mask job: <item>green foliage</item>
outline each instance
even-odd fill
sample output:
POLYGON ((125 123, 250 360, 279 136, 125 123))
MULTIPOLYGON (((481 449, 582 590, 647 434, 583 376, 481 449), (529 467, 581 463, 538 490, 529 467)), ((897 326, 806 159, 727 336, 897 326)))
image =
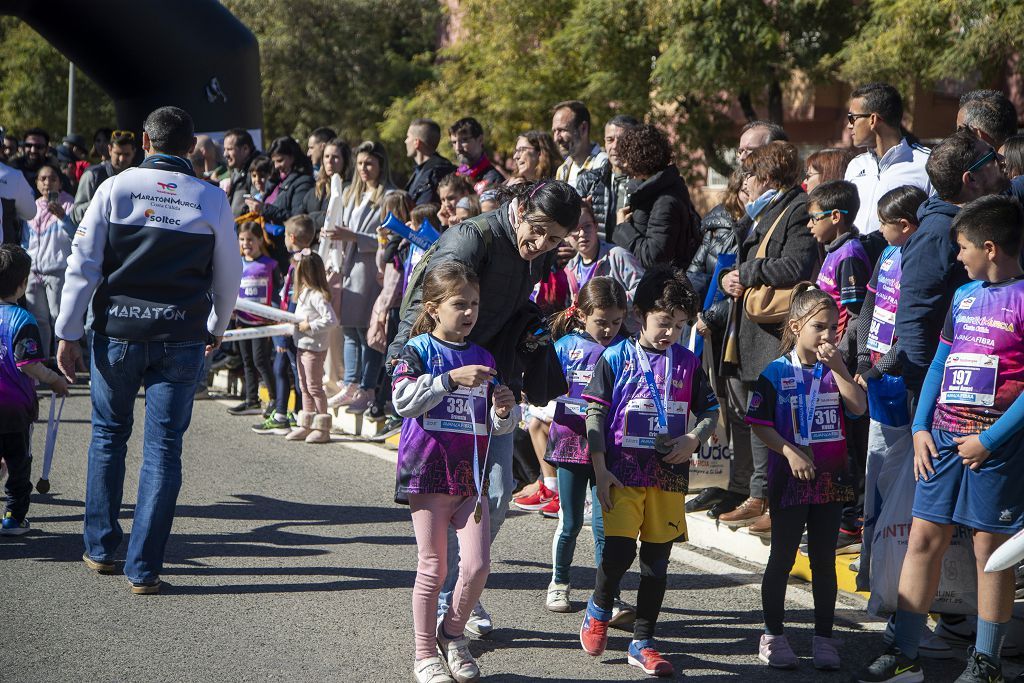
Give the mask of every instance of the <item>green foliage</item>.
MULTIPOLYGON (((67 124, 68 60, 26 24, 14 17, 0 17, 0 125, 18 134, 31 127, 41 127, 51 133, 51 138, 59 142, 65 133, 67 124)), ((80 70, 76 74, 76 131, 84 135, 91 142, 92 131, 100 127, 114 127, 116 123, 113 104, 109 97, 80 70)))
POLYGON ((680 141, 690 149, 702 149, 709 164, 724 174, 730 170, 720 155, 720 142, 735 125, 725 113, 730 105, 739 104, 748 119, 761 118, 782 122, 782 90, 796 70, 817 77, 829 77, 829 72, 821 60, 839 49, 854 32, 859 9, 848 0, 794 0, 790 2, 764 2, 745 0, 663 0, 656 23, 668 27, 663 38, 664 48, 652 75, 657 100, 673 114, 680 141), (759 113, 754 106, 760 101, 767 107, 759 113))
POLYGON ((1017 0, 872 0, 868 5, 870 15, 857 36, 849 41, 837 54, 836 61, 842 63, 841 74, 844 80, 853 83, 883 80, 894 84, 906 93, 912 92, 916 83, 929 86, 945 79, 964 79, 987 84, 1003 73, 1008 59, 1024 49, 1024 5, 1017 0))
POLYGON ((263 0, 223 0, 225 5, 254 33, 260 44, 265 139, 288 134, 301 139, 317 126, 329 125, 354 145, 377 134, 376 126, 393 97, 411 92, 429 76, 442 15, 437 0, 292 0, 274 3, 263 0))
POLYGON ((413 94, 395 99, 380 130, 387 140, 403 140, 409 120, 418 116, 432 117, 444 127, 469 114, 481 121, 487 131, 489 146, 510 151, 518 135, 530 129, 550 130, 552 105, 566 99, 586 100, 596 127, 591 137, 600 139, 602 122, 619 111, 642 117, 651 108, 649 71, 657 50, 657 33, 648 30, 649 0, 626 3, 610 0, 465 0, 460 3, 460 40, 440 52, 433 78, 421 84, 413 94))

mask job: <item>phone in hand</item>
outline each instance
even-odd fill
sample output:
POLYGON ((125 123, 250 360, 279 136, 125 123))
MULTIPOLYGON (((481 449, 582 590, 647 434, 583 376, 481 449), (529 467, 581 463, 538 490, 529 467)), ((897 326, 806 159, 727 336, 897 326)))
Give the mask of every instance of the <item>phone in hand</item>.
POLYGON ((250 200, 254 199, 253 195, 247 193, 243 195, 243 199, 246 200, 250 200))
POLYGON ((48 203, 57 203, 59 199, 59 192, 55 191, 48 192, 48 203))

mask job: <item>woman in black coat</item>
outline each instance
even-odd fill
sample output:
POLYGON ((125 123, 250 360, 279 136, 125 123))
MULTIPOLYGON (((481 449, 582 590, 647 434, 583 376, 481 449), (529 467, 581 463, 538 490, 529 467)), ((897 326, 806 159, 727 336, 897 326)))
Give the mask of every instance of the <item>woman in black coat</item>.
MULTIPOLYGON (((260 201, 250 198, 245 200, 250 211, 262 214, 268 224, 282 225, 292 216, 304 213, 306 196, 313 186, 311 163, 292 137, 282 137, 274 140, 268 152, 274 165, 275 172, 268 181, 264 201, 260 201)), ((277 235, 271 234, 274 244, 273 256, 283 271, 287 269, 289 257, 284 245, 284 234, 281 230, 277 235)))
POLYGON ((671 146, 665 134, 652 125, 643 125, 633 129, 626 129, 617 140, 617 151, 621 163, 631 178, 628 204, 617 211, 617 224, 613 233, 614 242, 634 254, 646 269, 660 263, 669 263, 678 268, 687 268, 699 244, 698 228, 700 220, 692 204, 686 185, 672 161, 671 146))
MULTIPOLYGON (((750 431, 741 418, 760 373, 780 354, 781 324, 759 324, 750 320, 743 311, 743 295, 749 289, 763 285, 789 289, 802 281, 814 280, 820 265, 820 250, 808 227, 807 195, 798 184, 804 170, 795 147, 789 142, 775 141, 755 150, 743 161, 744 189, 748 196, 747 213, 753 224, 740 243, 737 268, 725 274, 720 286, 732 299, 731 319, 735 323, 738 346, 737 377, 729 380, 729 397, 734 409, 727 411, 733 436, 734 450, 730 490, 742 484, 743 477, 749 473, 749 496, 736 510, 719 516, 721 522, 731 526, 751 526, 751 533, 770 534, 770 520, 767 514, 767 472, 768 450, 750 431), (778 218, 778 223, 766 245, 765 257, 756 258, 758 247, 778 218)), ((705 321, 711 326, 712 320, 705 315, 705 321)))

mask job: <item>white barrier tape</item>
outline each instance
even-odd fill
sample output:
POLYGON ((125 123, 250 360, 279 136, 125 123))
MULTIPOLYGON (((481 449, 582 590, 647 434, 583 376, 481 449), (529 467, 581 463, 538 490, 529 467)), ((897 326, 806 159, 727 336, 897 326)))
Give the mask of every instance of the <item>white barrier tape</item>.
POLYGON ((294 329, 294 325, 289 323, 274 325, 238 328, 226 331, 223 337, 223 342, 247 340, 277 336, 292 336, 294 329))
POLYGON ((295 314, 291 312, 244 299, 237 299, 235 306, 235 310, 247 313, 269 320, 291 323, 298 323, 300 320, 295 314))
POLYGON ((44 450, 44 458, 42 470, 41 479, 48 480, 52 464, 53 455, 60 422, 64 405, 65 397, 60 397, 59 402, 59 408, 57 408, 57 398, 56 394, 51 392, 51 398, 44 450))

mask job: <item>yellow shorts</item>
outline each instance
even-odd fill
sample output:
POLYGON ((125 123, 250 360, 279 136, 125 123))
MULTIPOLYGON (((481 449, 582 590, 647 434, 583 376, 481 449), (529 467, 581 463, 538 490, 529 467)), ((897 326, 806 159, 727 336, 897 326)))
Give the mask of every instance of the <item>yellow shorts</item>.
POLYGON ((634 538, 653 543, 663 543, 679 540, 686 541, 685 498, 683 493, 665 491, 656 487, 612 487, 611 492, 613 510, 602 510, 605 536, 618 536, 634 538))

